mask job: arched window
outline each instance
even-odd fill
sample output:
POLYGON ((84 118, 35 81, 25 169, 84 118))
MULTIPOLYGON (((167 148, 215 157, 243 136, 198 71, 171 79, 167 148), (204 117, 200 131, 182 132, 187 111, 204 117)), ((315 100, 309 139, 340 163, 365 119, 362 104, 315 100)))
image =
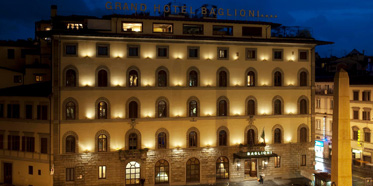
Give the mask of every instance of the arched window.
POLYGON ((369 128, 365 128, 363 129, 364 131, 364 141, 370 143, 371 141, 371 130, 369 128))
POLYGON ((76 117, 75 118, 76 114, 76 107, 74 102, 71 101, 67 103, 66 106, 66 119, 69 120, 74 120, 76 117))
POLYGON ((227 146, 227 132, 225 130, 221 130, 220 132, 219 130, 219 146, 227 146))
POLYGON ((129 104, 129 118, 138 118, 138 103, 135 101, 131 101, 129 104))
POLYGON ((167 87, 168 82, 167 79, 167 75, 166 71, 162 70, 161 69, 158 73, 158 87, 167 87))
POLYGON ((274 86, 282 86, 282 76, 281 72, 277 71, 274 73, 274 86))
POLYGON ((138 149, 137 145, 138 141, 137 143, 138 138, 136 133, 131 133, 129 136, 129 150, 133 150, 138 149))
POLYGON ((75 144, 76 146, 75 141, 75 137, 71 135, 70 135, 66 137, 66 144, 65 142, 66 148, 66 153, 75 153, 75 144))
POLYGON ((130 161, 126 166, 126 185, 140 185, 140 164, 135 161, 130 161))
POLYGON ((252 99, 248 101, 247 106, 247 114, 250 115, 255 115, 256 111, 255 110, 255 100, 252 100, 252 99))
POLYGON ((220 100, 218 104, 218 116, 227 116, 227 104, 226 100, 220 100))
POLYGON ((300 78, 299 76, 300 82, 300 86, 307 86, 307 73, 303 71, 300 73, 300 78))
POLYGON ((274 143, 282 143, 282 138, 281 129, 277 128, 274 130, 274 143))
POLYGON ((281 100, 277 99, 274 101, 274 115, 281 115, 282 113, 282 105, 281 100))
POLYGON ((247 144, 251 146, 253 146, 255 143, 255 131, 253 129, 249 129, 247 132, 247 144))
POLYGON ((228 158, 224 157, 219 157, 216 162, 216 179, 229 179, 229 162, 228 158))
POLYGON ((307 114, 307 109, 308 111, 307 106, 307 101, 305 99, 301 99, 299 103, 299 108, 300 106, 299 111, 300 109, 300 114, 307 114))
POLYGON ((200 164, 199 160, 195 158, 192 158, 188 160, 186 166, 186 182, 199 182, 200 180, 200 164))
POLYGON ((103 134, 102 134, 98 136, 98 152, 107 152, 107 136, 103 134))
POLYGON ((198 137, 197 139, 198 135, 197 137, 197 132, 193 131, 192 130, 189 134, 189 147, 197 147, 198 137))
POLYGON ((98 119, 107 119, 107 103, 103 101, 102 101, 100 102, 99 102, 97 107, 98 119))
POLYGON ((155 167, 155 183, 158 184, 164 184, 169 183, 169 163, 165 160, 160 160, 156 162, 155 167))
POLYGON ((189 102, 189 112, 188 110, 189 117, 197 117, 198 115, 198 104, 196 100, 192 100, 190 101, 189 102))
POLYGON ((166 136, 167 137, 165 132, 162 132, 158 134, 158 149, 166 149, 167 147, 167 140, 166 136))
POLYGON ((219 72, 219 87, 227 87, 228 82, 227 73, 227 72, 223 70, 219 72))
POLYGON ((247 86, 255 86, 255 72, 251 71, 250 70, 247 74, 247 86))
POLYGON ((166 117, 167 117, 167 103, 163 100, 162 100, 158 102, 158 114, 157 114, 159 118, 166 117))
POLYGON ((108 85, 108 79, 107 74, 108 74, 106 70, 102 69, 98 71, 98 80, 97 78, 98 82, 98 87, 107 87, 108 85))
POLYGON ((66 80, 65 84, 66 83, 65 85, 68 87, 75 87, 76 85, 76 74, 75 70, 71 69, 70 69, 66 71, 66 80))
POLYGON ((129 72, 128 81, 128 86, 131 87, 138 87, 138 80, 139 76, 138 78, 138 72, 136 70, 132 70, 129 72))
POLYGON ((194 70, 193 70, 189 72, 189 87, 197 87, 198 85, 198 73, 194 70))
POLYGON ((300 142, 303 143, 307 142, 308 141, 307 138, 307 131, 306 127, 302 127, 300 130, 300 142))

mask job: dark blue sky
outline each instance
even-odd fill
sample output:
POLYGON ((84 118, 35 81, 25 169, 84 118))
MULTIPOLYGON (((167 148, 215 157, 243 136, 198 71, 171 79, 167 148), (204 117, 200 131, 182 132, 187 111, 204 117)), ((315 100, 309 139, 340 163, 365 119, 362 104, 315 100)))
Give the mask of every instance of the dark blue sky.
MULTIPOLYGON (((193 0, 178 0, 178 2, 183 2, 194 9, 204 4, 213 4, 226 9, 237 9, 258 10, 262 13, 278 15, 277 19, 262 19, 262 21, 269 21, 279 23, 286 26, 298 26, 311 27, 313 35, 316 39, 335 42, 333 45, 320 46, 316 49, 322 57, 333 55, 341 57, 355 48, 361 52, 364 50, 367 55, 373 56, 373 0, 281 0, 254 0, 250 1, 242 0, 205 0, 201 1, 193 0)), ((72 15, 70 14, 100 16, 113 13, 113 12, 105 9, 105 3, 109 0, 0 0, 0 40, 10 40, 34 38, 34 22, 43 19, 49 19, 50 13, 50 5, 54 4, 58 5, 58 15, 72 15)), ((111 0, 112 2, 145 3, 151 10, 154 4, 160 4, 162 5, 175 0, 111 0)), ((229 17, 229 19, 234 19, 234 17, 229 17)), ((120 11, 115 13, 121 13, 120 11)))

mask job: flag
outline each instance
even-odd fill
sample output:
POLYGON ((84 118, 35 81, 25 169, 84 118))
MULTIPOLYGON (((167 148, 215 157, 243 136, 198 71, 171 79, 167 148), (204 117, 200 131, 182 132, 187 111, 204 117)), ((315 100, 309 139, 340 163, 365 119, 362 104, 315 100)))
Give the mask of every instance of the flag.
POLYGON ((264 126, 263 129, 263 131, 262 132, 261 137, 263 140, 265 144, 265 137, 264 126))

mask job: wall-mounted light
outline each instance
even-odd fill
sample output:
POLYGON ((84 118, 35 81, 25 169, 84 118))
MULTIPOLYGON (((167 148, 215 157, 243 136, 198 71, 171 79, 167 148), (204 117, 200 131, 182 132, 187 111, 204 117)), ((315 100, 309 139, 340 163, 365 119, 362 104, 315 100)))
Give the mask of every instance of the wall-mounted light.
POLYGON ((241 164, 240 159, 236 159, 236 165, 237 171, 239 171, 241 166, 241 164))

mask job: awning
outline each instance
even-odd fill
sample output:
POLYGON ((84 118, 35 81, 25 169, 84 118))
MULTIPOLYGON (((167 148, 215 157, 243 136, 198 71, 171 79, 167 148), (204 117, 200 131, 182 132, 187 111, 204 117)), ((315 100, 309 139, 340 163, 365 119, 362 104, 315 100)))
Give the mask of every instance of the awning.
POLYGON ((275 157, 279 156, 271 151, 270 152, 268 151, 260 151, 258 152, 242 152, 234 153, 233 155, 235 160, 236 159, 242 159, 259 158, 271 157, 275 157))

